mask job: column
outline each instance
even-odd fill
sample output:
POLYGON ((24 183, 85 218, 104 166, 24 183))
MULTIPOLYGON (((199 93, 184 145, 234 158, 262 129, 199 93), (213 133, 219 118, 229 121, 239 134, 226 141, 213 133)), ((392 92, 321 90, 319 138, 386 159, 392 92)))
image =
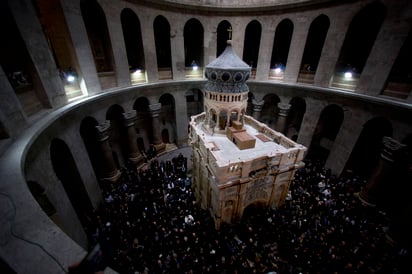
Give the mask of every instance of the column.
POLYGON ((216 122, 214 126, 214 132, 219 132, 220 128, 220 110, 217 110, 216 113, 216 122))
POLYGON ((137 166, 144 161, 144 159, 139 150, 137 144, 137 136, 136 131, 134 126, 137 118, 136 115, 136 110, 131 110, 131 111, 123 113, 124 122, 124 126, 126 127, 127 138, 128 144, 128 160, 133 164, 137 166))
POLYGON ((157 58, 155 41, 153 28, 153 24, 154 18, 151 17, 149 12, 143 16, 145 17, 140 19, 141 29, 143 40, 143 47, 145 63, 145 68, 148 82, 154 82, 158 81, 159 77, 157 63, 157 58))
POLYGON ((101 163, 103 180, 111 181, 112 182, 116 182, 119 178, 121 174, 119 170, 118 170, 114 161, 112 151, 109 142, 109 138, 108 131, 110 127, 110 121, 107 121, 102 124, 96 125, 97 133, 97 137, 100 144, 102 155, 101 163))
POLYGON ((389 137, 383 137, 383 149, 381 153, 381 157, 373 173, 359 195, 359 199, 364 203, 370 206, 375 206, 384 202, 386 189, 387 187, 386 185, 391 182, 391 174, 393 170, 393 163, 395 159, 396 154, 404 145, 393 139, 389 137))
POLYGON ((176 136, 177 138, 176 142, 178 146, 185 145, 187 145, 188 137, 188 126, 190 121, 190 117, 188 120, 187 113, 187 108, 186 97, 176 95, 173 95, 175 99, 175 112, 176 122, 175 120, 176 128, 176 136))
POLYGON ((377 37, 372 48, 366 63, 361 74, 358 84, 356 88, 356 92, 376 96, 380 94, 384 89, 392 67, 407 37, 410 30, 410 22, 406 20, 401 20, 397 17, 394 17, 394 20, 385 20, 377 37))
POLYGON ((174 31, 174 33, 171 33, 171 46, 172 72, 173 80, 181 80, 185 79, 185 60, 184 47, 183 26, 178 25, 174 31))
MULTIPOLYGON (((205 66, 211 62, 216 59, 216 47, 217 43, 216 39, 217 39, 216 29, 214 28, 215 24, 211 23, 204 25, 204 51, 203 68, 203 70, 205 66)), ((215 18, 211 18, 212 21, 215 18)), ((217 22, 216 25, 217 27, 217 22)))
POLYGON ((311 98, 306 99, 307 106, 306 104, 306 110, 302 122, 297 142, 305 146, 310 150, 310 146, 314 132, 316 128, 318 120, 320 116, 322 109, 325 107, 326 103, 322 101, 311 98))
POLYGON ((256 80, 261 80, 263 81, 268 80, 269 73, 271 60, 272 51, 275 31, 272 26, 267 26, 264 23, 262 31, 262 35, 260 43, 259 52, 258 62, 256 70, 256 80))
POLYGON ((335 140, 331 149, 328 157, 325 164, 325 168, 331 169, 333 174, 341 174, 344 169, 349 158, 363 129, 368 117, 363 117, 365 116, 361 114, 363 110, 355 109, 350 109, 347 111, 345 111, 345 116, 335 140))
POLYGON ((114 61, 114 69, 116 77, 117 87, 126 87, 131 85, 131 78, 130 74, 124 37, 120 15, 123 7, 121 7, 116 3, 112 1, 107 1, 105 2, 101 2, 101 5, 104 10, 106 17, 107 22, 107 26, 110 38, 110 42, 112 46, 112 50, 114 61))
POLYGON ((328 31, 320 58, 319 63, 317 67, 315 76, 314 81, 315 86, 325 87, 329 87, 332 78, 334 74, 336 63, 338 59, 345 36, 343 33, 346 33, 351 21, 353 17, 353 10, 344 6, 342 7, 337 7, 336 14, 339 14, 339 16, 334 17, 334 20, 332 20, 328 31))
POLYGON ((150 113, 152 118, 152 122, 153 144, 156 149, 157 153, 161 152, 165 150, 165 145, 162 141, 160 129, 160 123, 159 118, 161 110, 161 103, 157 103, 149 105, 150 113))
POLYGON ((296 24, 294 29, 290 47, 284 77, 284 82, 292 83, 296 83, 299 73, 302 60, 303 53, 306 42, 307 37, 311 19, 304 16, 299 16, 296 20, 296 24))
POLYGON ((245 33, 245 29, 247 24, 247 20, 239 18, 232 18, 234 19, 232 23, 232 47, 235 53, 242 59, 244 47, 245 33))
POLYGON ((278 107, 279 111, 276 124, 276 130, 279 132, 284 134, 286 130, 287 122, 288 115, 291 107, 291 105, 287 103, 278 103, 278 107))
POLYGON ((43 106, 43 107, 50 108, 62 106, 67 102, 67 98, 51 51, 34 8, 31 1, 25 0, 23 1, 8 1, 10 6, 10 10, 23 39, 29 55, 33 63, 34 70, 38 77, 34 77, 33 82, 33 87, 43 106))
POLYGON ((77 58, 79 64, 82 80, 80 84, 83 92, 87 91, 87 94, 91 95, 99 93, 101 90, 100 82, 97 73, 93 55, 88 40, 87 30, 86 30, 81 13, 80 5, 80 1, 60 0, 67 25, 77 58))
POLYGON ((257 120, 261 119, 260 118, 261 113, 264 103, 264 101, 263 100, 259 101, 252 99, 253 110, 252 117, 257 120))

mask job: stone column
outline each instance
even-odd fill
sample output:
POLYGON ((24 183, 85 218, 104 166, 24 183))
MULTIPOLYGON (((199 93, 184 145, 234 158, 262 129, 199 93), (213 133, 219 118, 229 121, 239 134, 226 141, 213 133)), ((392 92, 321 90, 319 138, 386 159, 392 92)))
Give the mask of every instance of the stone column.
MULTIPOLYGON (((216 54, 217 36, 216 29, 212 27, 216 24, 211 23, 210 24, 206 24, 204 27, 204 51, 203 68, 203 70, 205 66, 211 62, 216 59, 216 54)), ((213 18, 211 18, 211 20, 216 20, 213 18)))
POLYGON ((232 18, 235 19, 231 22, 232 24, 232 47, 234 51, 238 56, 242 58, 243 54, 245 38, 245 31, 247 23, 246 20, 242 20, 241 18, 232 18))
POLYGON ((101 149, 101 153, 102 159, 101 158, 102 173, 103 179, 112 182, 116 182, 119 178, 121 174, 119 170, 117 169, 109 142, 109 138, 108 131, 110 127, 110 121, 106 121, 105 123, 96 126, 97 132, 97 137, 100 144, 101 149))
POLYGON ((275 31, 272 26, 269 26, 263 25, 261 41, 260 40, 259 54, 257 66, 256 71, 256 80, 260 80, 263 81, 268 80, 269 73, 270 67, 272 50, 273 46, 275 31))
POLYGON ((128 145, 128 160, 133 164, 137 166, 144 161, 144 159, 139 150, 137 144, 137 136, 136 131, 134 127, 136 119, 137 119, 136 114, 136 110, 131 110, 131 111, 123 113, 124 123, 124 125, 126 129, 128 145))
POLYGON ((156 149, 157 153, 164 151, 165 147, 165 145, 162 141, 160 129, 160 123, 159 118, 161 110, 161 103, 157 103, 149 105, 150 112, 152 119, 152 130, 153 138, 152 142, 156 149))
POLYGON ((279 111, 276 124, 276 130, 279 132, 284 134, 286 130, 287 122, 288 115, 291 107, 291 105, 287 103, 278 103, 278 107, 279 111))
POLYGON ((356 88, 356 92, 376 96, 380 94, 385 87, 393 65, 400 51, 400 50, 406 39, 410 30, 410 22, 406 20, 401 20, 397 17, 392 17, 394 20, 385 20, 375 41, 363 70, 356 88))
POLYGON ((289 51, 288 58, 284 75, 284 82, 292 83, 296 83, 299 73, 303 54, 310 25, 310 18, 300 15, 296 20, 296 24, 294 29, 289 51))
POLYGON ((171 35, 171 50, 172 72, 173 80, 181 80, 185 79, 185 62, 184 45, 183 28, 185 27, 178 25, 180 26, 176 26, 176 28, 171 35))
POLYGON ((80 84, 82 91, 86 92, 91 95, 101 92, 101 85, 97 73, 93 55, 88 40, 88 36, 81 13, 80 5, 80 1, 60 0, 62 8, 70 35, 73 44, 80 70, 79 73, 81 74, 82 80, 80 84))
POLYGON ((259 101, 252 99, 253 111, 252 115, 254 119, 259 120, 260 118, 261 113, 264 103, 264 101, 263 100, 259 101))
POLYGON ((347 112, 345 108, 345 115, 342 123, 338 133, 331 149, 328 157, 325 163, 325 168, 331 169, 333 174, 341 174, 344 169, 349 158, 363 129, 363 127, 367 121, 367 118, 362 114, 363 110, 355 109, 348 109, 347 112))
POLYGON ((44 108, 50 108, 62 106, 67 102, 67 98, 52 54, 33 5, 31 1, 24 0, 22 1, 8 1, 12 15, 26 47, 31 60, 33 63, 33 69, 38 77, 33 77, 32 82, 35 91, 44 108))
POLYGON ((325 87, 329 87, 332 78, 334 74, 336 63, 338 59, 345 36, 343 33, 346 33, 351 21, 353 17, 353 9, 349 8, 345 5, 341 7, 337 7, 336 14, 340 14, 337 16, 331 22, 324 44, 323 48, 316 71, 314 82, 315 86, 325 87))
POLYGON ((301 125, 297 142, 305 146, 310 149, 310 145, 312 140, 313 135, 317 125, 322 109, 325 107, 326 103, 322 101, 313 99, 314 98, 309 98, 306 100, 307 106, 306 104, 306 109, 301 125))
POLYGON ((149 83, 158 81, 159 77, 157 63, 157 58, 155 40, 153 28, 153 23, 154 19, 149 12, 141 13, 140 21, 143 40, 143 47, 147 80, 149 83))
POLYGON ((121 7, 116 3, 112 1, 106 1, 100 3, 105 13, 107 22, 107 26, 110 38, 110 42, 112 46, 112 49, 114 61, 114 69, 116 77, 117 87, 126 87, 131 85, 131 78, 130 74, 124 37, 120 15, 123 7, 121 7))
POLYGON ((359 195, 360 200, 367 205, 371 206, 375 206, 384 202, 387 185, 391 180, 390 176, 393 170, 393 163, 395 159, 395 155, 404 145, 393 139, 389 137, 383 137, 383 144, 384 146, 378 163, 373 173, 359 195))
POLYGON ((185 145, 187 145, 188 137, 188 126, 190 121, 190 117, 188 120, 187 113, 187 106, 186 97, 182 96, 174 96, 175 98, 175 105, 179 107, 174 108, 175 113, 175 117, 180 117, 179 119, 175 121, 176 127, 176 135, 177 139, 176 142, 178 146, 185 145))
POLYGON ((215 123, 213 131, 216 132, 218 132, 220 127, 219 128, 220 118, 220 110, 217 110, 216 113, 216 123, 215 123))

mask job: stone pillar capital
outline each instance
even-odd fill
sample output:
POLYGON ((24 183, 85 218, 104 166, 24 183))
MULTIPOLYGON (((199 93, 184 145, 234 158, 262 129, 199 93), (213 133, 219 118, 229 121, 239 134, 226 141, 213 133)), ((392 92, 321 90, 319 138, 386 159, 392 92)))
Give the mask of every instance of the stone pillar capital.
POLYGON ((279 115, 282 116, 287 116, 290 110, 291 106, 290 104, 286 103, 278 103, 279 115))
POLYGON ((398 151, 402 149, 405 145, 402 144, 396 140, 390 137, 386 136, 383 138, 382 144, 383 142, 383 149, 381 153, 381 157, 386 160, 392 162, 394 161, 395 156, 398 151))
POLYGON ((107 140, 109 137, 108 131, 109 131, 111 125, 109 120, 106 120, 106 121, 96 126, 95 127, 97 131, 97 135, 98 141, 102 142, 107 140))
POLYGON ((130 127, 134 125, 137 118, 136 114, 136 110, 132 110, 127 112, 122 113, 124 120, 123 122, 125 127, 130 127))
POLYGON ((252 99, 253 111, 258 112, 260 112, 262 110, 264 103, 264 101, 263 100, 259 101, 258 101, 254 99, 252 99))
POLYGON ((153 104, 150 104, 149 107, 150 113, 153 118, 158 117, 160 114, 162 105, 160 104, 162 103, 157 103, 153 104))

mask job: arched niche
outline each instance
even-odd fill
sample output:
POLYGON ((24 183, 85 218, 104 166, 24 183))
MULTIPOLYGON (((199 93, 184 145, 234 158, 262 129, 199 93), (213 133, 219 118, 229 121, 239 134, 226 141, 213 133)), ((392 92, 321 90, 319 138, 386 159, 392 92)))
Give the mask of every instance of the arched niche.
POLYGON ((322 111, 318 120, 312 139, 311 143, 308 150, 307 158, 315 160, 324 163, 327 159, 336 137, 339 131, 344 118, 344 114, 343 109, 339 106, 335 104, 332 104, 325 107, 322 111))
POLYGON ((322 51, 330 23, 329 17, 323 14, 315 18, 311 24, 308 33, 302 58, 300 70, 297 81, 310 84, 314 84, 314 78, 317 68, 322 51))
POLYGON ((126 165, 127 161, 127 134, 124 125, 124 120, 123 115, 124 111, 123 107, 117 104, 113 104, 115 105, 110 106, 106 113, 106 120, 110 121, 109 138, 109 142, 111 146, 113 154, 113 158, 115 161, 117 168, 119 168, 126 165))
POLYGON ((363 128, 349 157, 344 168, 345 172, 349 172, 363 177, 368 178, 372 173, 379 160, 382 149, 382 141, 384 136, 392 136, 393 129, 391 123, 386 118, 380 117, 375 117, 366 122, 363 126, 363 128))
POLYGON ((306 103, 304 99, 299 97, 295 97, 290 100, 289 104, 291 105, 290 110, 288 116, 286 131, 286 134, 288 138, 290 138, 295 141, 297 140, 304 115, 306 111, 306 103))
POLYGON ((138 17, 130 8, 124 8, 121 13, 121 18, 122 28, 125 44, 129 69, 131 76, 131 81, 132 85, 134 84, 141 83, 146 81, 145 72, 145 63, 143 43, 141 28, 141 25, 138 17))
POLYGON ((90 217, 93 213, 93 208, 87 192, 70 149, 63 140, 55 138, 51 141, 50 148, 50 153, 51 161, 54 172, 61 183, 73 208, 83 227, 86 228, 91 224, 90 217))
POLYGON ((332 84, 331 82, 332 87, 344 88, 351 90, 355 90, 359 78, 366 63, 367 59, 374 44, 378 33, 385 18, 386 14, 386 7, 379 1, 374 1, 363 8, 355 15, 350 24, 343 43, 335 69, 332 84), (349 74, 344 73, 351 73, 349 78, 349 74))
POLYGON ((148 146, 150 143, 152 131, 152 126, 150 113, 149 106, 149 100, 145 97, 140 97, 133 103, 133 109, 136 110, 136 119, 135 126, 138 142, 138 146, 141 151, 145 151, 149 148, 148 146))
POLYGON ((102 162, 101 164, 102 159, 101 154, 97 133, 96 127, 98 123, 95 118, 89 116, 84 118, 81 122, 79 131, 85 145, 92 167, 97 178, 103 177, 102 162))
POLYGON ((251 78, 249 79, 254 79, 256 73, 256 69, 258 61, 262 28, 262 27, 258 20, 253 20, 246 26, 244 42, 244 47, 242 60, 246 63, 251 67, 251 78))
POLYGON ((275 94, 266 94, 263 99, 264 101, 260 116, 260 121, 266 123, 269 127, 273 128, 276 124, 278 111, 278 103, 280 102, 280 98, 275 94))
POLYGON ((93 54, 97 72, 99 73, 104 72, 112 72, 114 67, 114 60, 113 56, 112 47, 108 30, 107 25, 106 17, 103 10, 99 4, 96 0, 81 0, 80 2, 81 12, 87 32, 91 49, 93 54))
POLYGON ((175 104, 175 100, 172 94, 167 93, 162 95, 159 99, 159 103, 161 103, 161 111, 160 118, 162 129, 160 130, 167 129, 168 129, 171 144, 172 142, 173 144, 176 140, 176 123, 175 104))
POLYGON ((159 73, 159 79, 162 80, 169 79, 173 79, 172 64, 171 50, 170 31, 170 25, 167 19, 163 16, 159 15, 154 19, 153 27, 155 42, 157 60, 157 64, 159 73))
POLYGON ((231 24, 226 20, 224 20, 220 22, 217 28, 217 40, 216 53, 216 57, 220 56, 223 52, 225 49, 227 45, 227 40, 229 40, 229 36, 231 35, 229 30, 233 29, 232 28, 231 24))
POLYGON ((274 80, 282 80, 287 63, 292 36, 294 27, 293 22, 289 19, 283 19, 278 25, 276 29, 273 45, 271 57, 270 69, 269 74, 269 79, 274 80))
POLYGON ((199 89, 192 89, 187 91, 185 95, 186 99, 187 109, 187 116, 189 120, 191 116, 198 114, 204 111, 203 108, 204 103, 203 102, 203 92, 199 89))

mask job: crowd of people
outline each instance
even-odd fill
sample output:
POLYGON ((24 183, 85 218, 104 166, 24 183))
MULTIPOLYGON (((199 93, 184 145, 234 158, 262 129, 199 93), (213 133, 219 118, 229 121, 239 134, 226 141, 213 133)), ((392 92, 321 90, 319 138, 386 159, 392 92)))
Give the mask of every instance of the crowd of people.
POLYGON ((304 168, 298 170, 290 188, 290 194, 283 206, 277 209, 261 209, 247 208, 240 224, 235 226, 222 225, 220 230, 215 230, 213 221, 208 212, 199 208, 191 188, 191 179, 187 172, 187 159, 181 154, 170 161, 158 161, 156 157, 148 163, 147 167, 139 170, 126 169, 119 183, 110 185, 104 192, 105 203, 96 213, 95 220, 96 227, 89 234, 91 245, 99 245, 100 253, 95 268, 108 266, 120 273, 306 273, 412 273, 408 261, 410 254, 408 249, 390 244, 383 230, 389 223, 385 213, 363 206, 356 195, 366 182, 358 177, 339 178, 333 175, 320 164, 307 162, 304 168))

